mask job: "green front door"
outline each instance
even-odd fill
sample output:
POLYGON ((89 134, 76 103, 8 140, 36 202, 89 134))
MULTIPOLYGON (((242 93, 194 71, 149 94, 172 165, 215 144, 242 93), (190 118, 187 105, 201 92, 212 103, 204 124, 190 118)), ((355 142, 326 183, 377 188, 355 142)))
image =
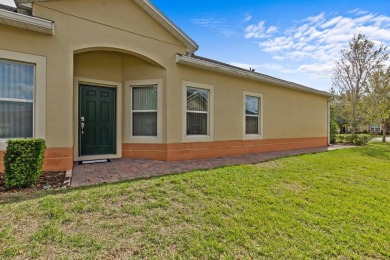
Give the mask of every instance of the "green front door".
POLYGON ((97 155, 101 155, 116 154, 116 89, 112 88, 100 87, 82 84, 79 88, 79 156, 97 155))

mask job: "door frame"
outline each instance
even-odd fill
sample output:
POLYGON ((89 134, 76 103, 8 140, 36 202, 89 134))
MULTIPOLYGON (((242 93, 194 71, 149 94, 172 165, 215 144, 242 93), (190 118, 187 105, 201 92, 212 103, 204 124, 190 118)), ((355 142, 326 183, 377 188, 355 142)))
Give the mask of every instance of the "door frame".
POLYGON ((110 81, 106 81, 94 79, 78 77, 74 77, 74 98, 73 102, 74 106, 73 121, 74 151, 74 161, 91 160, 107 159, 122 158, 122 94, 122 83, 118 82, 110 81), (116 154, 102 155, 79 156, 79 105, 79 96, 80 84, 85 84, 98 87, 102 87, 115 88, 116 90, 116 154))

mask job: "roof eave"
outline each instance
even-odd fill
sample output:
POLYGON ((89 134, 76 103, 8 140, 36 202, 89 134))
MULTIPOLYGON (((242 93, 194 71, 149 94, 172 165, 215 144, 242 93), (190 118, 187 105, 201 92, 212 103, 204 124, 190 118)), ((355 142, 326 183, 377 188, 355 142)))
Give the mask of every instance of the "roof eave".
MULTIPOLYGON (((164 14, 155 6, 148 0, 132 0, 136 3, 144 10, 155 19, 169 32, 176 38, 185 45, 188 52, 192 54, 196 52, 199 48, 198 44, 193 40, 183 31, 176 25, 164 14)), ((23 4, 37 2, 41 2, 56 1, 58 0, 16 0, 18 3, 23 4)))
POLYGON ((222 64, 213 63, 208 61, 201 60, 188 56, 177 54, 176 57, 176 62, 179 64, 190 66, 203 69, 217 72, 234 76, 252 80, 268 83, 279 86, 301 91, 309 93, 328 97, 332 97, 333 95, 327 92, 318 90, 294 83, 275 78, 250 71, 247 71, 239 68, 235 68, 230 66, 225 66, 222 64))
POLYGON ((175 24, 163 13, 155 6, 148 0, 132 0, 135 2, 144 10, 155 19, 167 30, 186 46, 188 52, 192 54, 196 52, 199 48, 198 44, 193 40, 183 31, 175 24))
POLYGON ((22 14, 8 11, 6 10, 0 10, 0 24, 2 24, 18 28, 32 31, 50 35, 54 35, 54 22, 47 20, 22 14))

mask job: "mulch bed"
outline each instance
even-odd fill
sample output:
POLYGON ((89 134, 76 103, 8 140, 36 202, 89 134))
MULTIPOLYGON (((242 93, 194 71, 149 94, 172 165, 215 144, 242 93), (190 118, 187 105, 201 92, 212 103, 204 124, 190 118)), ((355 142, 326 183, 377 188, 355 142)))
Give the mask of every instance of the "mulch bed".
POLYGON ((38 181, 33 186, 28 188, 14 189, 10 189, 6 188, 5 183, 4 173, 0 173, 0 196, 1 194, 2 193, 12 193, 25 192, 43 190, 53 189, 57 189, 62 187, 65 179, 65 172, 42 172, 42 173, 38 181))

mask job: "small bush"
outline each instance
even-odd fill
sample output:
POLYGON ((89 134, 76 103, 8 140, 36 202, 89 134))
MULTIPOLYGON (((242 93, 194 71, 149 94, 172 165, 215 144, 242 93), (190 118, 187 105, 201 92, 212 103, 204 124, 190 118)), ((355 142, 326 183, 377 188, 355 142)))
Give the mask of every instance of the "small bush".
POLYGON ((41 174, 45 148, 46 148, 44 139, 19 139, 17 140, 9 140, 6 152, 4 156, 5 174, 5 183, 8 188, 17 188, 28 187, 32 185, 37 181, 41 174))
POLYGON ((353 135, 351 134, 340 134, 336 135, 336 143, 352 144, 361 145, 365 145, 370 141, 371 137, 370 135, 364 134, 353 135))
POLYGON ((353 143, 357 145, 365 145, 371 140, 371 136, 367 134, 358 134, 360 135, 355 135, 353 139, 353 143))
POLYGON ((330 122, 330 143, 332 144, 336 143, 336 136, 338 133, 338 125, 336 121, 332 120, 330 122))

